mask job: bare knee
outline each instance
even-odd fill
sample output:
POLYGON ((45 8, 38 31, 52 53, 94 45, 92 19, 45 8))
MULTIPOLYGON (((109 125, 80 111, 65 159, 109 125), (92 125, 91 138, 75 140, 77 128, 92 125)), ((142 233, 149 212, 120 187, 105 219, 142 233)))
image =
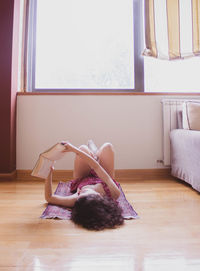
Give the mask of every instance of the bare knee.
POLYGON ((101 148, 103 150, 101 151, 105 151, 108 152, 106 151, 114 153, 114 148, 112 144, 108 142, 106 143, 104 143, 101 148))
POLYGON ((101 159, 114 157, 114 148, 112 144, 107 142, 108 143, 105 143, 102 145, 98 151, 97 156, 101 159))

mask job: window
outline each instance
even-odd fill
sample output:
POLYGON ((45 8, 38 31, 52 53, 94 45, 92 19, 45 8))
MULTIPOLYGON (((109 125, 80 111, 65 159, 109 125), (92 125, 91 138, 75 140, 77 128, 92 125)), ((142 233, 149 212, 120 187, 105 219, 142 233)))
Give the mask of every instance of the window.
MULTIPOLYGON (((142 52, 144 48, 143 13, 144 8, 142 0, 29 0, 29 11, 27 47, 28 56, 27 75, 27 91, 42 92, 130 92, 138 91, 153 92, 200 92, 200 86, 198 74, 200 67, 200 57, 195 57, 182 60, 175 60, 171 61, 156 59, 149 57, 143 57, 142 52)), ((184 29, 189 30, 190 26, 184 18, 184 13, 188 8, 190 1, 188 1, 181 7, 182 20, 184 24, 184 29)), ((155 0, 157 9, 161 9, 165 1, 155 0)), ((162 26, 155 32, 158 38, 162 31, 162 26)), ((162 21, 162 11, 159 15, 162 21)), ((183 44, 188 43, 187 38, 183 44)))
POLYGON ((183 92, 187 93, 192 92, 200 92, 200 81, 199 77, 200 63, 200 57, 193 57, 186 59, 174 60, 170 61, 151 58, 145 56, 144 62, 145 84, 145 92, 183 92))
POLYGON ((148 92, 200 92, 200 82, 199 78, 200 62, 200 35, 200 0, 186 0, 182 1, 176 0, 153 0, 155 1, 145 0, 146 6, 145 12, 146 18, 145 24, 148 31, 146 36, 147 40, 147 53, 157 56, 159 59, 148 57, 144 57, 144 63, 145 91, 148 92), (164 60, 162 59, 175 59, 173 60, 164 60))
POLYGON ((35 0, 30 1, 29 20, 28 51, 28 90, 33 91, 68 91, 79 92, 83 91, 124 92, 143 91, 143 57, 141 56, 142 32, 141 15, 142 9, 140 0, 35 0))

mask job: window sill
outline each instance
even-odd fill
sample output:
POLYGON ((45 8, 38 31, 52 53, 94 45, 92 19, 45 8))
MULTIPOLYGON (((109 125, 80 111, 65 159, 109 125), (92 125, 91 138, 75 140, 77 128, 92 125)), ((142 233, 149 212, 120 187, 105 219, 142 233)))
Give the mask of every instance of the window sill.
POLYGON ((125 96, 123 95, 149 96, 200 96, 200 93, 196 92, 190 92, 192 93, 184 92, 17 92, 17 96, 38 96, 45 95, 49 96, 54 95, 60 96, 58 95, 72 95, 76 96, 85 95, 92 95, 90 96, 97 95, 106 95, 104 96, 111 95, 116 96, 116 95, 120 96, 118 95, 125 96))

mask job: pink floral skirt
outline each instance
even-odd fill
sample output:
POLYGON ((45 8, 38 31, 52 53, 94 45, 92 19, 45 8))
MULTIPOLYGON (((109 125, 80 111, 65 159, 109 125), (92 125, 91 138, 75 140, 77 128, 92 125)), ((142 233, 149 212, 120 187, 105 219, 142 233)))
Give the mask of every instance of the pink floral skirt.
MULTIPOLYGON (((101 183, 105 192, 105 194, 109 197, 111 197, 111 193, 109 188, 108 188, 107 184, 100 179, 94 170, 91 170, 88 176, 83 178, 79 178, 72 181, 71 186, 71 193, 76 193, 77 189, 81 189, 83 187, 87 185, 92 185, 96 184, 101 183)), ((119 185, 113 178, 113 180, 118 187, 119 187, 119 185)))

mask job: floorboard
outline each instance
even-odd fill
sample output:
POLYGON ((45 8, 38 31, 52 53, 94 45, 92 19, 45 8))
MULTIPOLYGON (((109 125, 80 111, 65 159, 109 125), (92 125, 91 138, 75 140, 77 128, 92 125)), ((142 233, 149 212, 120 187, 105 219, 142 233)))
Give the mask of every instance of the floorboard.
MULTIPOLYGON (((200 270, 200 194, 187 185, 173 178, 157 179, 139 179, 120 178, 120 182, 128 200, 139 214, 140 219, 126 221, 124 225, 116 229, 100 231, 101 232, 88 231, 75 225, 71 221, 53 220, 45 220, 39 218, 45 207, 43 191, 44 185, 43 181, 0 181, 0 271, 27 270, 54 270, 77 271, 82 270, 137 271, 157 271, 180 270, 195 271, 200 270)), ((54 190, 59 182, 53 182, 54 190)))

